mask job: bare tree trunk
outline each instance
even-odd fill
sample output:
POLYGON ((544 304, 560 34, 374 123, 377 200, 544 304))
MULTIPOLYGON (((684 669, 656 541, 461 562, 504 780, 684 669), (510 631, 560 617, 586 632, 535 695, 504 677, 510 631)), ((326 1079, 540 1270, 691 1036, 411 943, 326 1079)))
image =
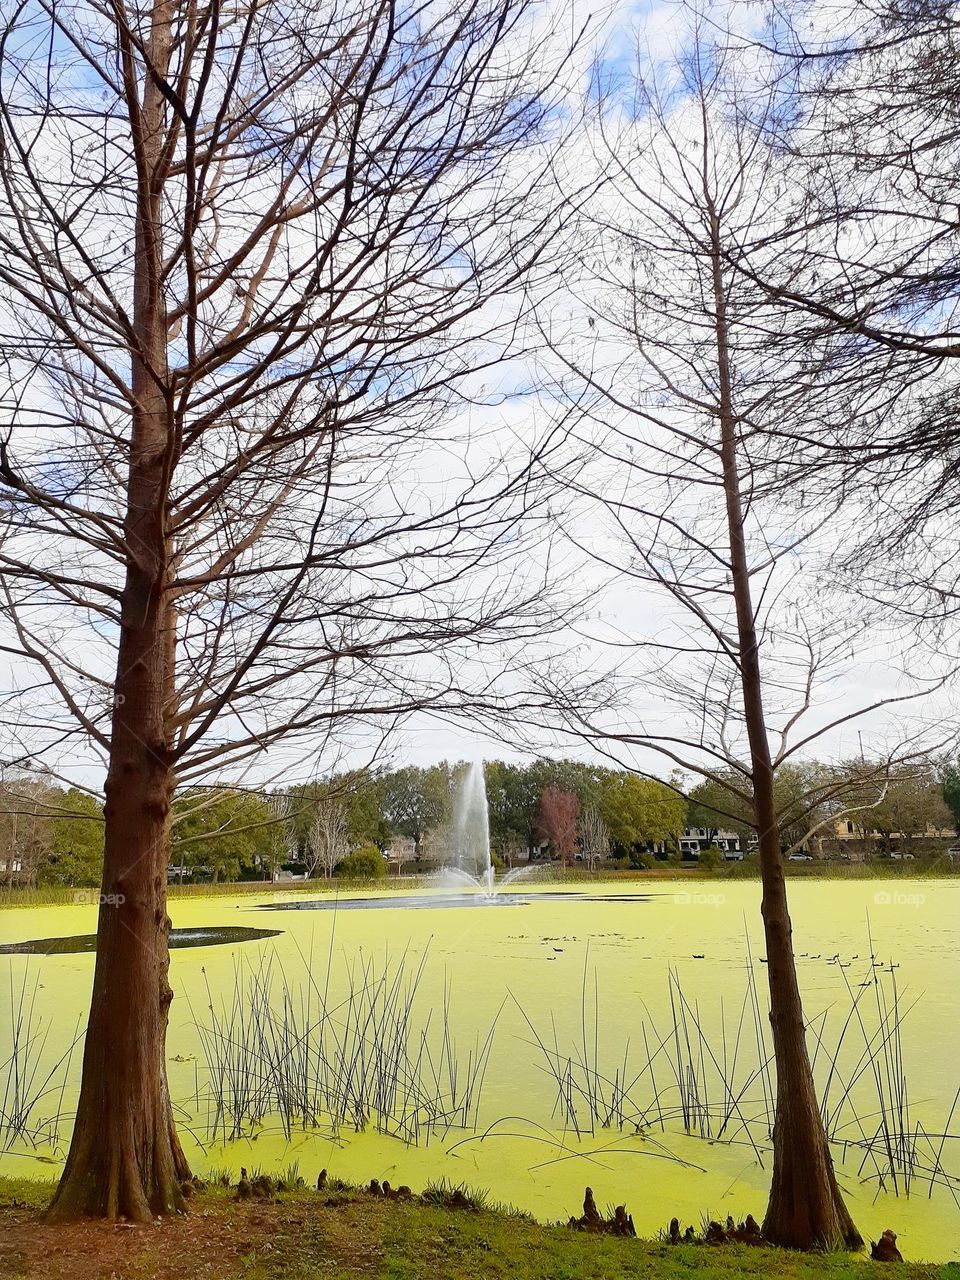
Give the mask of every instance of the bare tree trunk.
POLYGON ((8 856, 7 867, 6 888, 12 888, 14 881, 14 868, 17 850, 19 812, 15 808, 13 816, 13 833, 8 856))
POLYGON ((92 1003, 85 1044, 80 1100, 67 1165, 48 1215, 54 1221, 87 1214, 143 1221, 183 1208, 180 1182, 190 1174, 175 1132, 166 1077, 164 1050, 171 991, 167 978, 168 966, 165 866, 173 779, 164 759, 163 741, 147 728, 135 708, 158 712, 162 689, 155 677, 156 662, 144 642, 147 626, 121 645, 121 665, 125 656, 130 664, 117 689, 131 689, 114 718, 114 751, 107 783, 105 859, 92 1003))
MULTIPOLYGON (((170 1000, 166 877, 174 780, 165 733, 169 672, 166 656, 172 614, 163 607, 163 578, 132 563, 128 570, 112 729, 111 762, 106 784, 104 868, 92 1003, 86 1038, 78 1113, 66 1167, 49 1215, 54 1221, 86 1214, 143 1221, 184 1207, 180 1184, 190 1173, 175 1132, 165 1069, 165 1040, 170 1000)), ((142 545, 164 545, 146 541, 161 522, 147 518, 162 458, 144 449, 144 463, 131 467, 131 513, 142 545)))
MULTIPOLYGON (((86 1214, 143 1221, 183 1208, 181 1184, 190 1172, 175 1132, 165 1068, 165 1041, 170 1001, 166 869, 169 860, 170 814, 174 785, 169 727, 172 692, 175 615, 168 598, 173 555, 165 523, 174 438, 171 407, 168 401, 166 316, 161 284, 162 248, 160 233, 163 100, 155 81, 146 79, 139 135, 135 139, 139 181, 134 292, 135 348, 132 355, 131 384, 134 399, 125 527, 128 554, 123 595, 105 808, 105 854, 93 994, 86 1037, 79 1104, 69 1156, 49 1217, 55 1220, 86 1214)), ((170 15, 163 0, 154 9, 148 58, 162 76, 169 60, 170 15)))
POLYGON ((752 769, 753 804, 758 836, 771 1023, 777 1078, 772 1183, 763 1229, 764 1238, 781 1246, 805 1249, 838 1245, 859 1249, 863 1243, 840 1195, 818 1102, 806 1043, 805 1024, 793 950, 774 789, 774 772, 766 728, 757 632, 744 530, 744 512, 740 489, 719 221, 711 206, 711 249, 719 387, 721 460, 739 646, 740 678, 752 769))

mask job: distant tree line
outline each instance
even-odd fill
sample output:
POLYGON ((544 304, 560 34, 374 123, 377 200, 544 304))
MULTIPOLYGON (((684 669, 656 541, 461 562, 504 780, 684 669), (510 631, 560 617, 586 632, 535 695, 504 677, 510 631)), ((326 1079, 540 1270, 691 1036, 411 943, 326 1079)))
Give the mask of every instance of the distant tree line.
MULTIPOLYGON (((427 767, 409 766, 385 772, 362 770, 337 774, 326 780, 269 792, 217 786, 185 789, 174 802, 173 878, 222 882, 273 878, 285 868, 319 878, 338 874, 376 875, 385 872, 382 854, 400 839, 410 841, 406 863, 439 866, 452 853, 455 799, 465 764, 444 762, 427 767)), ((677 857, 681 833, 686 827, 733 832, 749 850, 753 833, 749 803, 735 803, 727 779, 700 782, 686 794, 679 777, 668 783, 574 760, 540 759, 524 765, 492 760, 485 765, 492 857, 505 867, 528 858, 632 867, 648 866, 655 854, 677 857)), ((902 767, 881 779, 872 763, 857 760, 834 764, 811 761, 778 770, 777 793, 785 852, 831 842, 840 822, 848 839, 868 843, 878 855, 923 848, 926 837, 960 830, 960 760, 902 767)), ((0 884, 93 887, 100 883, 103 853, 103 807, 93 795, 29 774, 0 783, 0 884)))
MULTIPOLYGON (((880 769, 875 762, 857 759, 836 764, 813 762, 783 765, 777 772, 774 787, 784 853, 831 843, 840 827, 845 838, 868 845, 880 855, 918 847, 927 837, 936 838, 960 829, 960 773, 955 763, 906 765, 880 769)), ((704 781, 690 791, 690 826, 724 828, 737 834, 746 845, 753 831, 751 808, 746 800, 739 802, 728 779, 721 775, 716 782, 704 781)))

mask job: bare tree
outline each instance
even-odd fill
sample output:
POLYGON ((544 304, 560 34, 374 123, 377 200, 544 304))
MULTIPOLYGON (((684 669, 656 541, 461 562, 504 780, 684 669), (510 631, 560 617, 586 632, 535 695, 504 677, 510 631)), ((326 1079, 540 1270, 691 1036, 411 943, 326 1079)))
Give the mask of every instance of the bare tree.
POLYGON ((81 0, 66 7, 7 6, 0 36, 0 264, 4 429, 0 447, 4 640, 21 680, 6 710, 11 759, 93 745, 106 763, 104 892, 117 907, 102 907, 77 1119, 52 1218, 91 1214, 142 1221, 182 1209, 188 1168, 174 1125, 163 1056, 170 992, 165 889, 174 785, 219 780, 275 743, 310 738, 313 752, 360 720, 471 706, 470 665, 455 647, 523 634, 535 625, 536 573, 517 570, 518 522, 537 505, 524 462, 496 452, 476 422, 465 442, 449 421, 509 385, 484 390, 482 377, 525 349, 527 294, 550 276, 544 250, 559 222, 559 203, 543 185, 563 45, 535 21, 530 0, 483 0, 406 10, 389 0, 296 5, 242 3, 228 12, 190 0, 119 1, 107 9, 81 0))
POLYGON ((596 870, 598 864, 608 857, 610 849, 610 840, 608 830, 597 805, 588 805, 581 813, 579 833, 580 843, 584 863, 590 871, 596 870))
POLYGON ((267 832, 268 872, 271 880, 275 879, 282 862, 291 860, 295 857, 297 850, 291 822, 294 810, 294 804, 290 796, 277 790, 269 796, 268 804, 275 823, 267 832))
POLYGON ((777 296, 778 304, 818 318, 822 332, 845 334, 850 352, 870 361, 878 349, 912 359, 915 377, 934 374, 939 364, 960 354, 957 312, 960 296, 957 260, 960 243, 955 215, 960 154, 960 80, 955 53, 956 13, 940 0, 851 0, 838 6, 829 28, 807 20, 816 16, 804 0, 771 14, 771 36, 760 45, 774 60, 764 71, 776 77, 783 110, 765 120, 769 139, 792 157, 797 189, 782 218, 772 218, 769 230, 788 259, 779 272, 759 271, 755 280, 777 296), (819 244, 819 270, 807 259, 806 238, 813 226, 827 229, 819 244), (796 217, 802 202, 806 216, 796 217))
POLYGON ((5 772, 0 784, 0 875, 5 886, 36 884, 39 868, 49 855, 52 837, 52 820, 60 810, 58 804, 61 794, 40 771, 19 769, 5 772))
MULTIPOLYGON (((555 319, 549 333, 553 349, 565 365, 568 393, 582 415, 573 437, 578 464, 567 484, 584 506, 571 504, 567 536, 615 576, 617 619, 592 639, 609 642, 618 658, 614 676, 642 699, 639 708, 590 717, 558 686, 556 695, 570 727, 604 753, 639 770, 650 752, 711 783, 730 800, 730 813, 747 811, 758 842, 772 1033, 777 1071, 772 1183, 763 1229, 767 1240, 796 1248, 862 1243, 838 1187, 816 1093, 794 956, 782 853, 784 814, 778 806, 774 780, 825 733, 838 734, 858 715, 884 700, 831 708, 830 687, 849 667, 864 625, 848 601, 831 602, 827 579, 813 572, 833 539, 843 536, 839 502, 815 507, 774 496, 781 427, 789 423, 796 439, 833 394, 830 348, 811 357, 784 312, 738 263, 773 252, 764 238, 790 177, 749 116, 777 109, 775 94, 762 103, 739 88, 736 63, 693 28, 689 56, 656 78, 640 75, 635 98, 624 102, 613 89, 596 125, 594 158, 610 175, 581 234, 581 269, 570 285, 577 298, 565 331, 555 319), (625 582, 634 586, 630 613, 624 609, 625 582), (607 517, 598 529, 597 504, 607 517)), ((818 782, 790 817, 794 824, 822 804, 831 792, 818 782)), ((877 635, 873 658, 889 657, 877 635)))
POLYGON ((812 349, 832 348, 837 388, 851 388, 863 410, 845 415, 839 393, 832 412, 806 424, 803 440, 807 490, 845 488, 861 509, 857 532, 837 562, 850 590, 861 591, 939 631, 939 642, 957 651, 957 622, 960 617, 960 556, 955 537, 957 480, 960 475, 960 234, 955 213, 960 196, 960 76, 956 67, 956 12, 938 0, 852 0, 837 7, 827 29, 806 2, 776 9, 763 50, 772 56, 765 75, 777 79, 784 109, 764 121, 767 142, 791 158, 794 185, 766 231, 778 251, 761 262, 738 261, 771 300, 786 311, 812 349))
POLYGON ((318 800, 309 829, 306 844, 306 862, 309 876, 313 876, 320 868, 325 878, 331 878, 337 865, 349 852, 346 812, 343 803, 334 795, 318 800))

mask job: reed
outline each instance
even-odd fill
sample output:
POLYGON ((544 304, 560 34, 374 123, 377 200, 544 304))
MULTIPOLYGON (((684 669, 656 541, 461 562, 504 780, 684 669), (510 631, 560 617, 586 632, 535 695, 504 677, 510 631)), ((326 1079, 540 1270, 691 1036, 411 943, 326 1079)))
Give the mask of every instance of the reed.
MULTIPOLYGON (((645 1004, 636 1035, 618 1050, 604 1031, 596 976, 589 973, 589 950, 584 961, 578 1028, 563 1044, 552 1014, 549 1034, 537 1025, 514 996, 542 1069, 553 1083, 553 1118, 579 1140, 605 1129, 631 1130, 644 1136, 654 1127, 665 1133, 673 1129, 707 1140, 748 1146, 762 1166, 769 1159, 775 1098, 773 1054, 768 1042, 766 1004, 761 1002, 752 956, 748 953, 744 991, 732 1010, 722 1001, 710 1031, 697 1000, 688 996, 675 969, 667 970, 667 1018, 656 1021, 645 1004)), ((903 1025, 916 1001, 905 1003, 894 963, 883 965, 872 956, 866 976, 853 983, 837 956, 850 1005, 844 1009, 826 1010, 808 1023, 812 1059, 827 1136, 842 1160, 856 1159, 858 1177, 896 1195, 909 1195, 919 1178, 931 1196, 935 1186, 945 1187, 960 1206, 960 1176, 947 1168, 947 1158, 957 1155, 960 1131, 952 1128, 960 1105, 959 1087, 941 1124, 930 1130, 913 1117, 905 1060, 903 1025)))
POLYGON ((279 971, 268 954, 255 965, 236 963, 232 985, 216 998, 207 986, 206 1018, 197 1020, 206 1080, 201 1092, 207 1139, 227 1141, 251 1134, 271 1118, 289 1139, 295 1129, 324 1129, 335 1138, 344 1128, 359 1131, 371 1128, 416 1146, 477 1125, 483 1085, 499 1014, 463 1053, 454 1036, 449 984, 439 1009, 420 1014, 420 993, 427 952, 413 963, 406 952, 394 963, 387 954, 381 962, 362 954, 346 964, 343 995, 331 998, 329 963, 322 986, 316 979, 312 956, 305 957, 304 974, 296 981, 279 971))
POLYGON ((0 1153, 21 1144, 32 1149, 59 1145, 61 1124, 65 1121, 64 1099, 73 1053, 80 1038, 79 1023, 68 1048, 51 1062, 46 1061, 50 1022, 43 1023, 36 1010, 39 975, 29 985, 29 969, 25 967, 18 984, 12 963, 9 967, 9 1054, 0 1065, 0 1153), (48 1108, 55 1098, 56 1103, 53 1111, 48 1108))

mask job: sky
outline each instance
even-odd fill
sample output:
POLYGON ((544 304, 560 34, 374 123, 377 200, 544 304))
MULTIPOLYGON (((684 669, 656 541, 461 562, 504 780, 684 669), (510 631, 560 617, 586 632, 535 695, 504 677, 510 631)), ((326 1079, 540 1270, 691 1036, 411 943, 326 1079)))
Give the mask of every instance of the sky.
MULTIPOLYGON (((519 571, 534 582, 549 564, 551 583, 575 613, 550 633, 463 659, 475 683, 494 676, 508 705, 536 678, 569 691, 602 679, 607 703, 596 711, 592 723, 609 728, 612 739, 641 732, 662 737, 702 738, 699 748, 710 747, 709 731, 697 724, 696 694, 701 682, 717 678, 700 657, 662 657, 694 639, 688 616, 650 584, 623 574, 633 556, 605 510, 589 493, 640 492, 654 505, 660 496, 647 480, 623 487, 633 465, 633 454, 604 459, 600 446, 608 429, 621 427, 623 416, 606 404, 559 454, 571 484, 554 492, 548 502, 549 563, 543 529, 520 545, 519 571)), ((953 699, 939 690, 916 704, 899 704, 894 714, 879 708, 854 724, 846 719, 856 708, 903 696, 939 671, 936 641, 871 624, 847 586, 824 577, 830 552, 854 534, 861 513, 851 507, 837 521, 822 546, 780 560, 769 593, 770 725, 788 718, 798 689, 797 649, 801 615, 835 621, 846 642, 807 717, 813 730, 837 722, 809 752, 833 758, 886 751, 896 738, 925 734, 936 744, 939 723, 953 717, 953 699)), ((553 711, 532 709, 499 717, 411 715, 382 744, 379 728, 358 726, 343 734, 335 747, 320 741, 278 745, 233 776, 249 785, 299 781, 343 767, 500 758, 518 761, 539 753, 599 758, 553 711)), ((567 392, 558 390, 566 375, 551 354, 510 361, 471 388, 473 403, 443 431, 471 442, 447 449, 439 440, 421 452, 402 476, 378 472, 367 486, 435 497, 483 466, 499 450, 515 455, 571 409, 567 392)), ((599 287, 583 281, 608 246, 593 240, 597 223, 558 228, 558 237, 581 235, 576 282, 540 281, 539 321, 567 351, 599 359, 630 388, 643 385, 634 348, 593 316, 599 287)), ((626 76, 636 52, 663 77, 684 28, 684 11, 673 4, 613 5, 593 22, 593 34, 566 72, 572 105, 592 74, 592 53, 602 43, 601 65, 606 76, 626 76)), ((559 162, 567 182, 587 187, 595 166, 596 132, 570 109, 571 132, 559 162)), ((64 632, 63 648, 108 679, 113 637, 102 625, 76 641, 64 632)), ((97 788, 103 764, 74 741, 52 753, 63 776, 97 788)), ((765 511, 763 536, 787 547, 797 522, 807 518, 794 501, 765 511)), ((611 748, 617 761, 651 773, 668 774, 676 761, 649 750, 619 744, 611 748)), ((760 10, 750 5, 714 5, 709 21, 748 34, 760 19, 760 10)), ((633 216, 615 189, 605 188, 587 210, 611 223, 633 216)), ((681 496, 677 509, 692 528, 707 528, 712 512, 681 496)), ((30 687, 22 664, 8 657, 7 687, 30 687)), ((588 11, 578 3, 556 10, 575 30, 588 11)), ((691 125, 682 102, 675 107, 677 135, 691 125)), ((614 114, 616 127, 633 128, 627 108, 614 114)), ((812 8, 813 20, 832 11, 823 5, 812 8)), ((742 733, 734 728, 734 748, 742 748, 742 733)), ((30 695, 20 705, 23 718, 29 715, 30 695)), ((416 659, 428 671, 433 654, 416 659)), ((682 757, 703 761, 703 750, 682 757)), ((484 192, 474 196, 479 216, 484 192)))

